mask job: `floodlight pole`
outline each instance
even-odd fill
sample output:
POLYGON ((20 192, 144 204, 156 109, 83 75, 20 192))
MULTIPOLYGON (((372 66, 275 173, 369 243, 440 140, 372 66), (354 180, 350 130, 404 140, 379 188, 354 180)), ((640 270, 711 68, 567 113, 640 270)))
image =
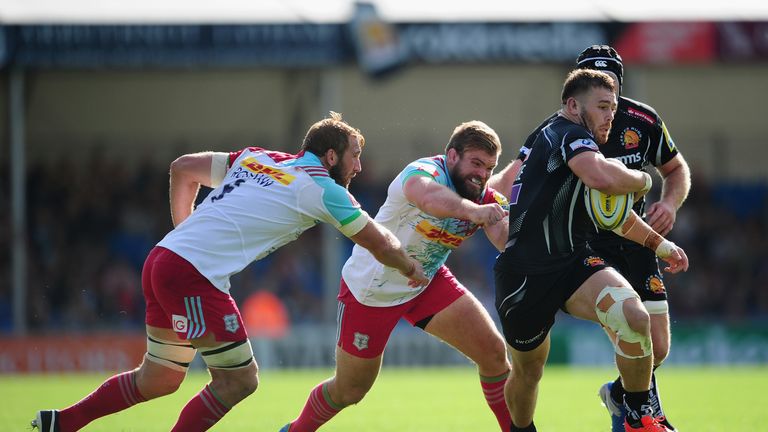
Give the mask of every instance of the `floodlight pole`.
POLYGON ((26 196, 25 119, 24 88, 24 69, 17 66, 11 69, 9 83, 9 119, 10 141, 10 169, 12 225, 11 239, 13 312, 13 327, 15 335, 24 335, 27 331, 27 257, 26 196))
MULTIPOLYGON (((343 264, 342 250, 342 244, 339 231, 329 224, 322 224, 322 281, 323 285, 322 304, 322 315, 324 323, 331 324, 335 321, 337 310, 337 295, 340 279, 340 271, 343 264)), ((329 67, 320 70, 319 108, 321 113, 320 118, 326 117, 331 110, 341 112, 341 81, 340 72, 335 67, 329 67)))

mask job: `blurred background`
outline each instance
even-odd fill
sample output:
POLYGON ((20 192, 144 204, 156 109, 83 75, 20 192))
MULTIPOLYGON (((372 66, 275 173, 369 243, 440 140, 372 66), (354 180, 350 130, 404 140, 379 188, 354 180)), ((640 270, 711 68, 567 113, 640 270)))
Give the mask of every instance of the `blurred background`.
MULTIPOLYGON (((134 1, 129 5, 14 1, 0 5, 0 320, 0 373, 76 370, 122 369, 136 365, 144 349, 144 304, 140 286, 141 266, 148 251, 171 229, 167 192, 169 163, 183 153, 208 150, 231 151, 254 145, 295 153, 308 127, 334 109, 366 136, 362 173, 350 187, 366 211, 375 214, 393 177, 414 158, 441 153, 454 127, 465 120, 481 119, 499 132, 503 145, 501 167, 514 157, 528 133, 558 107, 561 84, 577 55, 591 43, 614 45, 625 60, 624 95, 655 106, 692 170, 693 187, 670 237, 688 251, 692 268, 685 274, 667 277, 674 343, 668 363, 768 363, 768 173, 766 169, 765 98, 768 93, 768 7, 736 1, 729 17, 705 4, 693 11, 643 2, 645 7, 554 1, 540 6, 478 0, 461 8, 433 1, 317 2, 217 2, 217 9, 195 3, 134 1)), ((339 272, 352 244, 331 228, 320 226, 233 278, 232 292, 242 311, 262 367, 326 366, 332 364, 339 272)), ((596 326, 561 316, 553 334, 552 362, 576 364, 610 364, 612 348, 596 326)), ((481 233, 452 254, 448 266, 494 315, 492 267, 496 253, 481 233)), ((385 357, 387 363, 401 365, 467 363, 460 355, 405 325, 398 327, 385 357)))

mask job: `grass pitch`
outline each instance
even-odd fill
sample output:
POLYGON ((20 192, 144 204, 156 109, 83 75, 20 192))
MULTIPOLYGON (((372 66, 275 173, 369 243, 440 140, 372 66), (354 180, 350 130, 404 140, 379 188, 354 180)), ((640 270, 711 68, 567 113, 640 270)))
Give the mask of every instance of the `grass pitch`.
MULTIPOLYGON (((498 431, 495 419, 485 404, 475 371, 471 368, 438 368, 404 369, 385 367, 373 389, 359 405, 347 408, 321 430, 332 432, 412 432, 454 431, 459 432, 498 431)), ((764 389, 768 387, 768 367, 700 368, 666 366, 659 371, 658 377, 664 405, 671 420, 683 432, 702 432, 730 430, 751 431, 768 431, 768 419, 764 389)), ((548 366, 542 381, 535 421, 540 432, 597 432, 610 430, 610 421, 596 394, 600 385, 615 375, 611 369, 569 368, 548 366)), ((259 390, 232 410, 212 431, 276 431, 300 412, 311 387, 331 375, 332 370, 262 370, 259 390)), ((38 409, 66 406, 78 400, 102 382, 109 375, 79 375, 0 376, 0 432, 29 430, 29 421, 38 409)), ((86 427, 84 431, 169 431, 181 408, 208 380, 206 373, 191 373, 177 394, 142 404, 120 413, 97 420, 86 427)))

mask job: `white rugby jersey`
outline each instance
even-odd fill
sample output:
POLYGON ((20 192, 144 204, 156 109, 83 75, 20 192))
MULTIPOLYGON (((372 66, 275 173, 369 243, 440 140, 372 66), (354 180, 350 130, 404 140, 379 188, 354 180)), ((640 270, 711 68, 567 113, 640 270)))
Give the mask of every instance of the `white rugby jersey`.
POLYGON ((157 245, 171 250, 188 261, 218 289, 228 294, 230 287, 230 276, 241 271, 249 264, 264 257, 284 245, 298 238, 301 233, 320 222, 330 223, 348 237, 357 234, 370 220, 348 191, 333 180, 317 156, 307 151, 294 155, 252 147, 230 154, 228 170, 221 184, 212 191, 190 216, 164 237, 157 245))
MULTIPOLYGON (((411 176, 420 175, 431 177, 435 181, 455 191, 455 188, 449 175, 444 155, 418 159, 408 165, 390 184, 386 201, 376 215, 375 220, 393 232, 401 242, 408 255, 415 257, 422 265, 426 275, 431 279, 446 260, 451 251, 476 232, 479 226, 470 221, 451 218, 438 218, 425 213, 407 200, 402 187, 411 176)), ((401 275, 396 269, 384 266, 375 259, 367 249, 354 245, 352 254, 342 269, 342 275, 351 292, 359 302, 368 306, 381 307, 392 306, 404 303, 419 295, 426 288, 413 288, 408 286, 408 279, 401 275)), ((484 204, 497 202, 501 205, 507 205, 505 197, 491 188, 486 188, 477 203, 484 204)))

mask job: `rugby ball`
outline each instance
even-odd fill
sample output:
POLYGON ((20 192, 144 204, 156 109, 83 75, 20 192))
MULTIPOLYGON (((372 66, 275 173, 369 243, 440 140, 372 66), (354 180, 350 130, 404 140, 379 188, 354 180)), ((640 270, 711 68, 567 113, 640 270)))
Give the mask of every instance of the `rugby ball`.
POLYGON ((584 193, 585 205, 590 218, 598 228, 605 230, 613 230, 621 226, 631 213, 634 202, 634 194, 630 193, 625 195, 609 195, 599 191, 585 186, 584 193))

